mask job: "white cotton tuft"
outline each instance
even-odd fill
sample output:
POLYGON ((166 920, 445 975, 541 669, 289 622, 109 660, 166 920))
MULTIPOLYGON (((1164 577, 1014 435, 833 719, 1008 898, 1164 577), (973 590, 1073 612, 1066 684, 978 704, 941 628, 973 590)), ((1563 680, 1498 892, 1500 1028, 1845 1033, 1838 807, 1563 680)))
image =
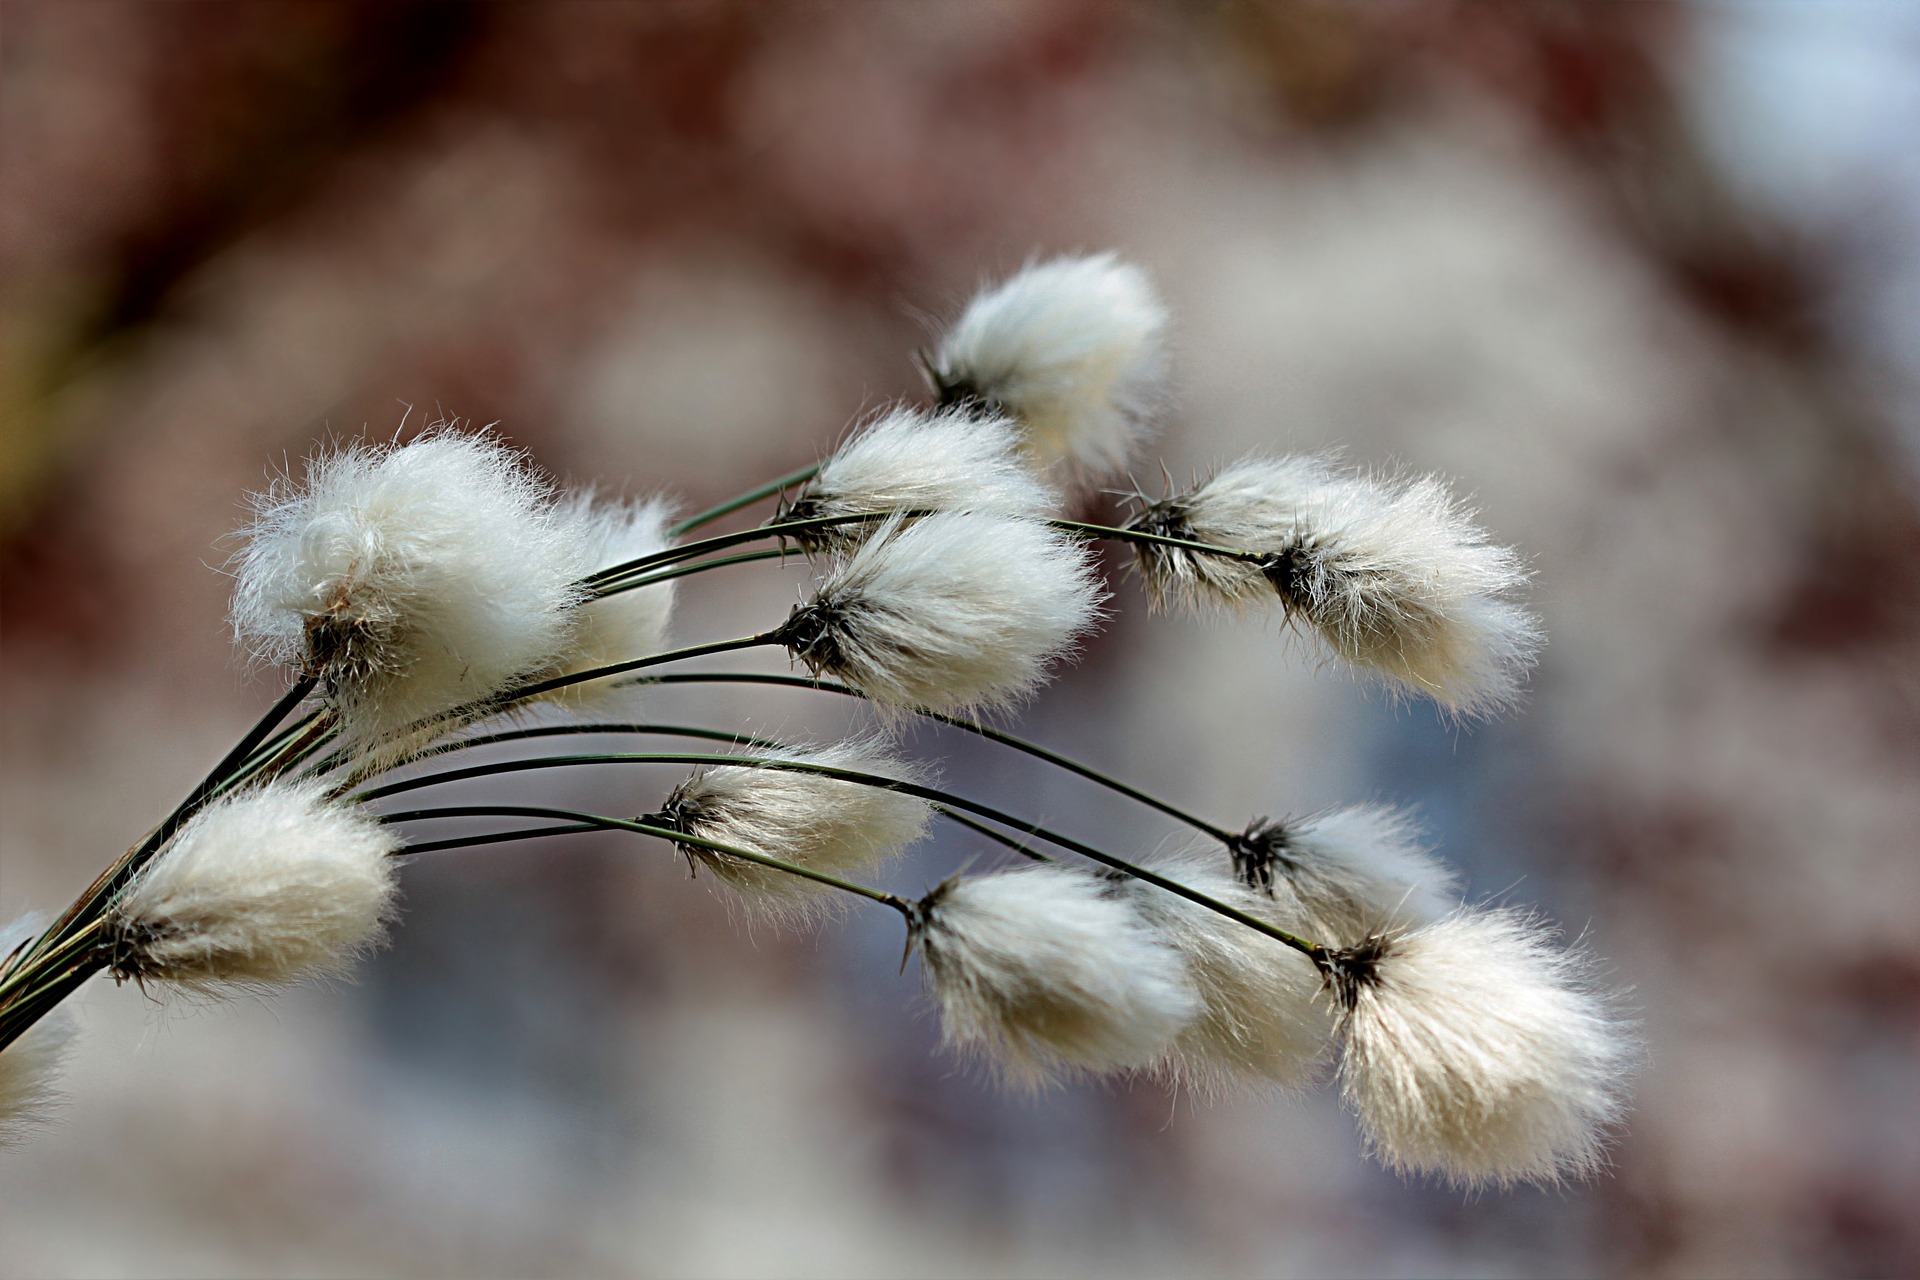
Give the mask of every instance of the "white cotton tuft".
MULTIPOLYGON (((932 814, 926 802, 910 794, 815 773, 745 765, 707 767, 676 788, 659 813, 647 819, 682 832, 843 878, 863 871, 891 857, 923 834, 932 814)), ((679 846, 692 865, 709 870, 742 895, 747 905, 776 916, 806 915, 832 902, 833 889, 788 873, 689 844, 679 846)), ((851 741, 818 748, 802 746, 749 753, 756 756, 868 773, 903 782, 921 782, 922 772, 873 741, 851 741)))
POLYGON ((1238 839, 1233 857, 1242 880, 1271 902, 1285 903, 1312 940, 1330 946, 1352 946, 1377 933, 1429 924, 1460 907, 1458 876, 1432 853, 1411 813, 1385 804, 1338 807, 1300 819, 1255 821, 1238 839))
POLYGON ((1179 952, 1126 901, 1106 891, 1101 879, 1078 868, 1051 863, 947 880, 918 904, 909 941, 920 950, 948 1045, 989 1055, 1013 1081, 1039 1085, 1060 1070, 1111 1071, 1145 1067, 1161 1057, 1201 1011, 1201 1001, 1179 952))
MULTIPOLYGON (((1045 519, 1056 513, 1057 495, 1018 454, 1020 436, 1013 424, 1002 418, 977 416, 963 408, 926 412, 901 406, 888 411, 836 450, 782 519, 793 520, 851 515, 874 511, 970 511, 1045 519)), ((871 524, 845 524, 797 535, 804 544, 851 546, 871 533, 871 524)))
POLYGON ((494 694, 519 678, 547 669, 566 652, 586 564, 581 547, 552 516, 550 490, 518 454, 493 437, 442 431, 396 447, 353 445, 311 460, 303 485, 281 482, 260 498, 236 566, 235 633, 262 658, 320 675, 351 739, 363 743, 494 694))
POLYGON ((1553 929, 1523 911, 1459 912, 1425 928, 1364 943, 1338 965, 1332 983, 1343 1011, 1341 1085, 1372 1153, 1396 1171, 1438 1174, 1464 1187, 1589 1177, 1604 1166, 1607 1130, 1625 1115, 1625 1083, 1638 1051, 1632 1028, 1613 1013, 1597 990, 1589 957, 1557 947, 1553 929))
MULTIPOLYGON (((52 1010, 0 1052, 0 1147, 13 1145, 50 1120, 62 1097, 59 1087, 60 1072, 77 1034, 77 1022, 69 1009, 61 1005, 52 1010)), ((46 926, 46 920, 35 912, 0 926, 0 976, 8 971, 7 957, 36 938, 46 926)))
POLYGON ((1249 458, 1227 468, 1191 492, 1148 503, 1129 528, 1256 553, 1260 560, 1232 559, 1150 543, 1135 543, 1136 562, 1156 605, 1217 603, 1238 609, 1277 599, 1291 620, 1309 627, 1344 661, 1380 672, 1462 716, 1487 714, 1512 703, 1542 641, 1535 617, 1507 599, 1528 577, 1516 553, 1493 544, 1437 478, 1399 480, 1339 471, 1320 458, 1249 458))
POLYGON ((809 603, 796 609, 781 632, 781 642, 817 674, 831 673, 880 704, 954 712, 1004 704, 1026 695, 1044 681, 1050 663, 1070 652, 1077 638, 1096 622, 1103 597, 1086 544, 1042 522, 969 512, 941 513, 910 522, 892 516, 857 551, 832 566, 809 603))
POLYGON ((1022 425, 1027 453, 1043 464, 1062 461, 1083 474, 1106 475, 1124 469, 1164 395, 1167 314, 1145 272, 1109 254, 1060 258, 1028 266, 1002 283, 975 296, 929 359, 929 372, 942 406, 974 404, 1011 416, 1022 425))
MULTIPOLYGON (((1322 983, 1314 966, 1301 952, 1200 904, 1132 876, 1109 877, 1110 891, 1130 904, 1143 920, 1181 956, 1200 999, 1200 1015, 1179 1034, 1161 1067, 1172 1078, 1211 1095, 1233 1084, 1267 1083, 1294 1090, 1310 1085, 1330 1058, 1333 1030, 1327 1003, 1318 998, 1322 983)), ((1274 905, 1242 884, 1216 846, 1164 851, 1141 859, 1139 865, 1226 905, 1298 932, 1297 922, 1275 918, 1274 905)))
MULTIPOLYGON (((664 651, 678 583, 671 580, 586 601, 578 607, 574 626, 554 674, 575 674, 664 651)), ((672 506, 662 499, 627 502, 598 503, 590 493, 567 498, 555 509, 555 520, 578 547, 578 553, 591 573, 607 569, 668 549, 672 506)), ((586 707, 618 696, 621 686, 606 679, 564 686, 545 696, 574 707, 586 707)))
POLYGON ((111 910, 111 970, 117 978, 164 982, 209 992, 228 985, 280 985, 308 975, 335 975, 378 942, 397 890, 392 855, 401 848, 402 840, 364 811, 328 800, 320 783, 278 781, 216 801, 189 821, 116 900, 111 910))

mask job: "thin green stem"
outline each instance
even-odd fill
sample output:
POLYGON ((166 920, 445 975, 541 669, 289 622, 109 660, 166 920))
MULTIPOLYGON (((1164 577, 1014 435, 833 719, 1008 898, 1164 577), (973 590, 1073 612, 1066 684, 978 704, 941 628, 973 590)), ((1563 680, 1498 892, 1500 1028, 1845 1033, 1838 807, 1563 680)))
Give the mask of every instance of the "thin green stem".
POLYGON ((666 663, 750 648, 780 644, 778 630, 755 635, 682 648, 588 670, 538 681, 506 691, 498 700, 501 707, 574 685, 666 663))
POLYGON ((768 560, 783 560, 805 554, 798 549, 783 546, 777 549, 762 550, 681 565, 639 578, 601 589, 596 598, 600 599, 713 569, 739 564, 768 560))
POLYGON ((1054 527, 1065 531, 1079 533, 1094 539, 1119 541, 1138 544, 1154 544, 1223 558, 1254 562, 1264 562, 1269 559, 1268 553, 1228 547, 1187 539, 1178 538, 1137 530, 1070 520, 1056 519, 1048 522, 1054 527))
POLYGON ((596 824, 575 823, 488 833, 474 836, 450 838, 407 845, 394 856, 410 856, 550 836, 598 831, 606 828, 596 824))
POLYGON ((1317 962, 1326 949, 1179 883, 1069 837, 977 801, 917 783, 812 762, 778 758, 692 753, 605 753, 503 761, 397 781, 355 794, 352 803, 364 803, 439 784, 523 771, 605 764, 669 764, 755 767, 812 774, 903 793, 957 809, 1018 830, 1184 897, 1298 950, 1317 962))
POLYGON ((600 570, 582 579, 581 583, 597 596, 617 587, 626 580, 655 567, 675 564, 748 543, 774 538, 793 537, 814 531, 841 526, 876 522, 910 512, 874 511, 861 513, 816 517, 758 526, 666 549, 600 570))
POLYGON ((679 537, 743 508, 776 495, 814 478, 819 472, 821 464, 815 463, 712 507, 674 525, 670 536, 679 537))
POLYGON ((739 847, 639 821, 558 808, 527 806, 481 805, 451 807, 383 815, 381 820, 389 824, 439 818, 499 816, 558 819, 580 824, 653 836, 680 845, 699 848, 786 873, 893 907, 904 916, 909 914, 912 904, 900 897, 820 871, 775 859, 739 847))
MULTIPOLYGON (((1098 770, 1032 742, 973 721, 920 709, 918 716, 985 738, 1042 760, 1163 813, 1230 846, 1238 839, 1235 833, 1098 770)), ((717 683, 742 683, 817 690, 865 700, 865 695, 849 686, 828 680, 782 674, 704 672, 667 674, 647 678, 644 683, 661 685, 717 683)))
POLYGON ((1048 862, 1054 860, 1024 842, 947 806, 935 804, 934 809, 948 820, 965 827, 1034 861, 1048 862))

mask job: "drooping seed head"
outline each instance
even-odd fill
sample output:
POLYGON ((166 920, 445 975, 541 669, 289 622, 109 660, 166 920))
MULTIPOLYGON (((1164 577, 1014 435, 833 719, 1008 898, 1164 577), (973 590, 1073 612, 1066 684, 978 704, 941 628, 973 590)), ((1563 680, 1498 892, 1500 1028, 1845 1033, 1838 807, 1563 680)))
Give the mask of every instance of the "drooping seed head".
POLYGON ((1425 925, 1459 908, 1458 875, 1433 855, 1411 813, 1385 804, 1338 807, 1299 819, 1258 819, 1237 836, 1231 850, 1234 867, 1243 884, 1298 915, 1312 939, 1334 946, 1355 944, 1376 933, 1425 925))
POLYGON ((277 781, 215 801, 186 824, 115 900, 110 913, 109 968, 115 977, 209 991, 233 986, 286 984, 305 976, 335 975, 378 942, 397 890, 392 856, 403 843, 390 830, 361 810, 328 800, 319 783, 277 781))
MULTIPOLYGON (((967 511, 1042 519, 1054 515, 1058 496, 1019 455, 1019 431, 1009 420, 991 414, 980 416, 961 408, 928 411, 899 407, 889 410, 840 447, 780 519, 789 520, 849 516, 872 511, 967 511)), ((849 548, 868 538, 874 526, 849 522, 793 535, 805 545, 849 548)))
POLYGON ((1164 1055, 1203 1007, 1181 954, 1124 899, 1106 891, 1097 876, 1055 863, 947 880, 916 906, 910 942, 919 949, 928 981, 940 1009, 945 1040, 960 1050, 985 1054, 1013 1080, 1036 1085, 1064 1070, 1102 1072, 1146 1067, 1164 1055))
POLYGON ((1086 545, 1042 522, 971 512, 952 512, 906 522, 897 516, 882 524, 867 542, 831 567, 810 602, 797 608, 780 634, 781 641, 817 674, 832 674, 881 704, 956 712, 1001 705, 1025 696, 1042 683, 1051 664, 1070 653, 1077 638, 1096 622, 1103 597, 1086 545))
MULTIPOLYGON (((62 1067, 71 1050, 78 1028, 70 1009, 62 1005, 45 1015, 0 1052, 0 1147, 11 1146, 50 1121, 62 1098, 59 1082, 62 1067)), ((13 968, 10 959, 42 932, 48 922, 32 912, 0 927, 0 978, 13 968)))
POLYGON ((1592 1175, 1603 1166, 1607 1131, 1625 1115, 1625 1084, 1638 1051, 1632 1028, 1609 1007, 1584 953, 1559 949, 1552 930, 1522 911, 1460 912, 1421 929, 1373 938, 1328 959, 1327 978, 1341 1011, 1341 1086, 1372 1153, 1396 1171, 1439 1175, 1465 1187, 1531 1182, 1545 1184, 1592 1175))
MULTIPOLYGON (((578 606, 575 623, 554 674, 574 674, 663 651, 672 617, 677 582, 671 580, 588 600, 578 606)), ((590 493, 564 500, 555 510, 555 520, 579 548, 586 564, 595 572, 649 556, 672 545, 668 532, 673 510, 667 501, 597 502, 590 493)), ((617 699, 620 689, 615 682, 599 680, 564 686, 548 696, 572 706, 587 707, 617 699)))
MULTIPOLYGON (((893 856, 922 835, 932 814, 926 802, 910 794, 816 773, 749 765, 724 765, 705 768, 677 787, 650 821, 681 832, 840 877, 859 874, 893 856)), ((835 904, 832 890, 812 881, 696 845, 679 845, 691 866, 710 871, 739 893, 745 905, 774 916, 805 916, 835 904)), ((922 781, 922 771, 887 750, 876 740, 750 752, 753 757, 837 768, 904 782, 922 781)))
POLYGON ((399 446, 348 445, 312 460, 300 485, 285 480, 260 497, 235 569, 234 628, 258 657, 318 675, 342 717, 346 736, 362 743, 496 693, 516 679, 550 667, 566 650, 581 593, 574 583, 586 570, 583 549, 552 517, 550 491, 520 456, 493 437, 440 431, 399 446))
MULTIPOLYGON (((1321 984, 1313 965, 1300 952, 1216 911, 1140 879, 1120 873, 1108 874, 1109 891, 1125 900, 1182 957, 1200 999, 1200 1015, 1178 1035, 1160 1069, 1173 1079, 1210 1095, 1236 1084, 1268 1084, 1295 1090, 1310 1085, 1329 1060, 1333 1046, 1329 1002, 1318 998, 1321 984)), ((1138 860, 1149 870, 1257 918, 1268 918, 1297 934, 1306 928, 1302 921, 1276 917, 1274 904, 1244 886, 1213 847, 1165 850, 1138 860)))
POLYGON ((1468 512, 1435 477, 1401 480, 1339 471, 1320 458, 1246 458, 1189 492, 1142 504, 1130 528, 1256 554, 1258 559, 1230 558, 1153 543, 1135 543, 1136 563, 1156 606, 1219 604, 1237 610, 1273 600, 1347 663, 1377 672, 1465 717, 1489 713, 1512 703, 1541 643, 1537 619, 1507 598, 1527 577, 1514 551, 1491 544, 1468 512))
POLYGON ((1021 423, 1027 452, 1042 465, 1059 461, 1083 475, 1105 475, 1123 470, 1164 396, 1166 312, 1145 272, 1109 254, 1057 258, 1027 267, 1000 284, 975 296, 926 363, 941 406, 977 405, 987 412, 1007 414, 1021 423))

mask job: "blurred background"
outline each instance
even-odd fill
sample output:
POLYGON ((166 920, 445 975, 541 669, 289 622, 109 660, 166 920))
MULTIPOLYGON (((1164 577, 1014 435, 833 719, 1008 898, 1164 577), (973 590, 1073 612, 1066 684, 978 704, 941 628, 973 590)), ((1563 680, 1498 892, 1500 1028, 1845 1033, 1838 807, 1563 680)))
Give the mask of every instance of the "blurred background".
MULTIPOLYGON (((0 1270, 13 1275, 1216 1276, 1888 1276, 1920 1273, 1920 681, 1920 519, 1920 7, 1889 4, 1109 3, 9 3, 0 8, 0 563, 5 564, 0 915, 62 906, 199 776, 279 689, 228 643, 222 566, 249 491, 326 439, 388 435, 443 415, 494 424, 566 481, 705 504, 814 459, 875 405, 922 394, 909 356, 975 287, 1039 253, 1112 248, 1152 270, 1177 314, 1178 401, 1160 450, 1177 476, 1254 449, 1343 449, 1353 462, 1445 471, 1532 560, 1551 644, 1522 714, 1462 729, 1315 667, 1274 628, 1151 618, 1125 583, 1116 624, 1021 717, 1025 731, 1229 822, 1374 797, 1417 804, 1478 897, 1539 903, 1609 959, 1645 1015, 1650 1055, 1613 1175, 1586 1187, 1466 1197, 1371 1167, 1335 1098, 1199 1100, 1124 1082, 1011 1097, 942 1051, 890 913, 859 911, 815 934, 750 929, 662 846, 591 838, 427 857, 406 870, 405 923, 354 984, 209 1007, 92 984, 64 1123, 0 1159, 0 1270)), ((1149 844, 1168 834, 1137 812, 951 734, 913 738, 953 784, 1096 839, 1149 844)), ((679 638, 730 636, 784 614, 802 576, 734 569, 685 589, 679 638)), ((713 688, 654 705, 720 727, 831 735, 848 708, 713 688)), ((605 774, 513 782, 516 792, 648 808, 674 777, 605 774)), ((948 832, 893 870, 891 885, 917 894, 981 846, 948 832)))

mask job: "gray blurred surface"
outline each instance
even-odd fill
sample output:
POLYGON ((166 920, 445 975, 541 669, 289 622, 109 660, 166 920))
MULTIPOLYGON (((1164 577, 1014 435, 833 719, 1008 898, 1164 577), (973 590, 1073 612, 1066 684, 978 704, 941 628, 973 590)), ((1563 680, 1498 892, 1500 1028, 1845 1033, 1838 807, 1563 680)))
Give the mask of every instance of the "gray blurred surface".
MULTIPOLYGON (((450 414, 494 423, 564 479, 706 503, 819 456, 865 409, 919 391, 909 355, 972 288, 1038 253, 1112 247, 1152 270, 1178 315, 1179 406, 1159 449, 1179 477, 1252 449, 1342 449, 1355 463, 1446 471, 1532 560, 1551 646, 1521 715, 1464 730, 1357 686, 1270 627, 1150 617, 1123 581, 1114 626, 1020 718, 1025 732, 1228 822, 1374 797, 1418 803, 1477 896, 1540 903, 1612 960, 1645 1015, 1651 1054, 1613 1176, 1587 1187, 1464 1198, 1366 1165, 1335 1098, 1202 1100, 1123 1083, 1011 1097, 945 1053, 884 912, 795 936, 748 928, 663 848, 598 837, 424 858, 406 871, 406 920, 355 984, 210 1007, 93 984, 63 1124, 0 1160, 0 1270, 17 1275, 1899 1275, 1920 1270, 1920 950, 1915 415, 1915 25, 1894 6, 895 4, 149 4, 7 3, 0 49, 0 402, 1 706, 0 913, 60 906, 176 799, 274 694, 225 637, 223 561, 247 491, 321 441, 450 414)), ((1103 841, 1149 844, 1172 831, 976 742, 922 730, 911 741, 954 785, 1103 841)), ((852 722, 826 698, 706 689, 659 695, 654 707, 717 726, 827 735, 852 722)), ((696 579, 676 626, 687 642, 764 627, 803 581, 792 569, 696 579)), ((647 807, 674 779, 659 773, 514 781, 513 793, 647 807)), ((984 848, 950 830, 889 873, 915 893, 984 848)))

